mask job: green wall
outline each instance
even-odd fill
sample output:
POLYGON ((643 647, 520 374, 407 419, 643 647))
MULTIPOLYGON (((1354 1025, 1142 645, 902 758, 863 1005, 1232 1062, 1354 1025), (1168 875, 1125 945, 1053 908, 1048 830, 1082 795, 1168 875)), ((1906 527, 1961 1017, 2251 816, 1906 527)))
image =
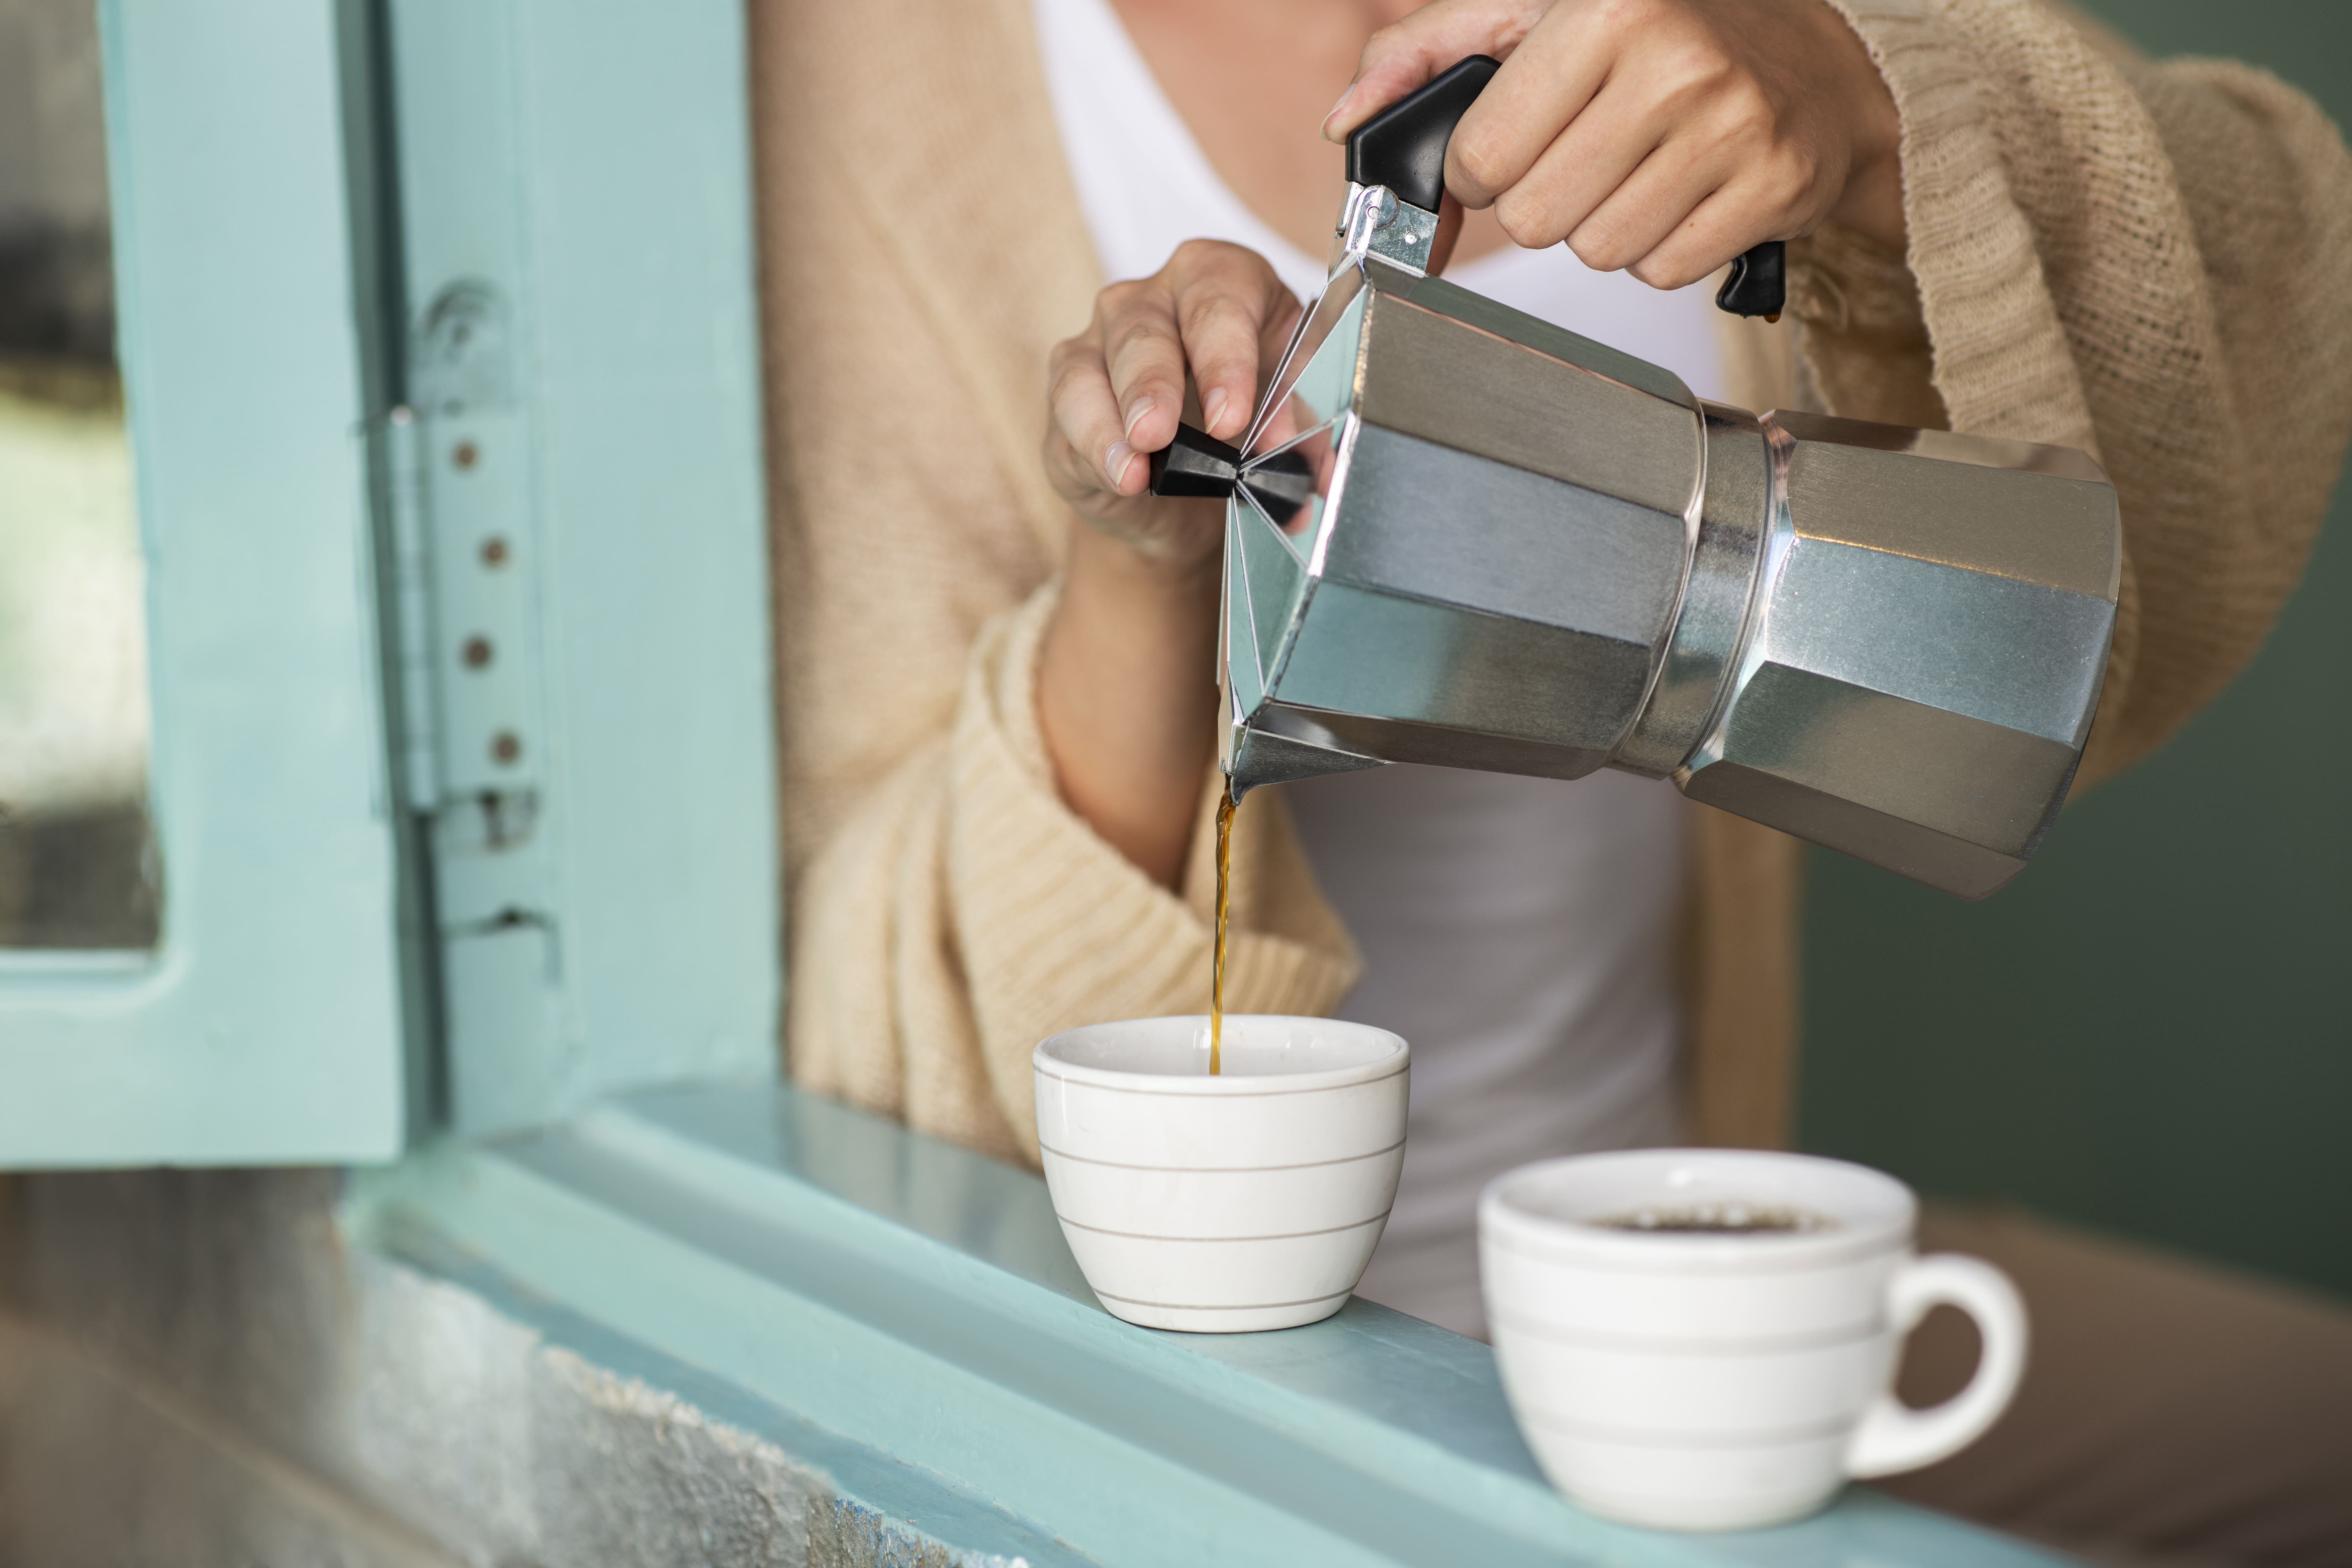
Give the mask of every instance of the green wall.
MULTIPOLYGON (((1807 1047, 1800 1127, 1805 1146, 1890 1168, 1931 1194, 1996 1198, 2352 1295, 2352 486, 2339 494, 2305 583, 2252 668, 2153 760, 2071 805, 2028 873, 1986 904, 1966 905, 1826 852, 1813 855, 1806 927, 1807 1047)), ((2153 52, 2233 56, 2263 64, 2315 96, 2340 123, 2352 122, 2352 6, 2342 0, 2088 0, 2091 7, 2153 52)))

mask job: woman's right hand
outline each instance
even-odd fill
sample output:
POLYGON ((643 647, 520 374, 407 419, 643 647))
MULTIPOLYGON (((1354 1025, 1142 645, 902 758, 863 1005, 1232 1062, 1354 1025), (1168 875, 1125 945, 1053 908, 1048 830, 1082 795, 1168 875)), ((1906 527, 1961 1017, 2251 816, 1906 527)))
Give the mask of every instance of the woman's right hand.
POLYGON ((1193 239, 1178 247, 1161 270, 1149 278, 1115 283, 1100 291, 1089 328, 1053 350, 1049 387, 1051 424, 1044 449, 1047 471, 1059 493, 1095 528, 1157 563, 1181 568, 1197 567, 1220 549, 1222 508, 1212 502, 1161 500, 1149 495, 1149 455, 1168 446, 1188 407, 1187 375, 1197 395, 1196 425, 1219 439, 1236 440, 1248 425, 1264 374, 1270 374, 1297 318, 1299 305, 1262 256, 1229 242, 1193 239))

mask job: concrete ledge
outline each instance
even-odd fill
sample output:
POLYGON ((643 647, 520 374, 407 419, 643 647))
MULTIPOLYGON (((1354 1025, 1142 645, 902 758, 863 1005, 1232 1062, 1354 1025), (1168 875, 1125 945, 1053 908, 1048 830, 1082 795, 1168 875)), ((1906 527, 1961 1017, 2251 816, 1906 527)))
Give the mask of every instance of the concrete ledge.
POLYGON ((0 1177, 0 1563, 55 1565, 168 1563, 228 1568, 297 1563, 340 1568, 1080 1568, 1083 1558, 921 1470, 854 1445, 506 1281, 478 1262, 421 1246, 422 1266, 344 1243, 334 1222, 339 1181, 332 1172, 138 1172, 0 1177))

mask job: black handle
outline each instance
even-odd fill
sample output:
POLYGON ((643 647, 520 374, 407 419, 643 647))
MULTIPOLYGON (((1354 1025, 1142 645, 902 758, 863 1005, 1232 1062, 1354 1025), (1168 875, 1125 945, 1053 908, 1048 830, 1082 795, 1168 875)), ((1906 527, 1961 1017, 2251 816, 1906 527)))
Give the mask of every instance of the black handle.
POLYGON ((1785 302, 1785 245, 1781 240, 1763 241, 1735 259, 1716 300, 1718 309, 1745 317, 1763 316, 1768 321, 1778 321, 1785 302))
POLYGON ((1444 166, 1446 148, 1456 124, 1500 68, 1500 62, 1489 56, 1467 57, 1418 89, 1381 110, 1350 133, 1347 144, 1347 175, 1355 184, 1388 186, 1401 201, 1434 214, 1444 193, 1444 166))
MULTIPOLYGON (((1455 126, 1501 67, 1498 60, 1480 54, 1466 58, 1412 93, 1374 114, 1349 135, 1347 145, 1347 175, 1354 184, 1388 186, 1401 201, 1434 214, 1443 199, 1444 154, 1455 126)), ((1735 260, 1716 303, 1730 313, 1777 320, 1785 302, 1783 242, 1763 241, 1735 260)))

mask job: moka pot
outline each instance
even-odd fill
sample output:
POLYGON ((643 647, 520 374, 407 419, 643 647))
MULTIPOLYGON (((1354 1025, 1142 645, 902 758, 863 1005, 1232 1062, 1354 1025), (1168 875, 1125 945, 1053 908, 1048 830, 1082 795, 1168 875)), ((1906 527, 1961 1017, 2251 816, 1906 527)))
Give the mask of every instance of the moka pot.
MULTIPOLYGON (((2116 496, 2096 463, 2071 449, 1778 411, 1759 416, 1697 398, 1672 373, 1427 275, 1447 136, 1496 65, 1474 58, 1366 124, 1349 143, 1349 186, 1325 292, 1301 322, 1239 448, 1187 428, 1153 466, 1159 493, 1226 495, 1221 760, 1234 789, 1401 762, 1575 779, 1603 766, 1673 781, 1689 796, 1967 898, 1989 895, 2024 867, 2064 799, 2094 718, 2114 626, 2122 551, 2116 496)), ((1742 258, 1717 302, 1745 314, 1779 312, 1781 261, 1777 242, 1742 258)))

